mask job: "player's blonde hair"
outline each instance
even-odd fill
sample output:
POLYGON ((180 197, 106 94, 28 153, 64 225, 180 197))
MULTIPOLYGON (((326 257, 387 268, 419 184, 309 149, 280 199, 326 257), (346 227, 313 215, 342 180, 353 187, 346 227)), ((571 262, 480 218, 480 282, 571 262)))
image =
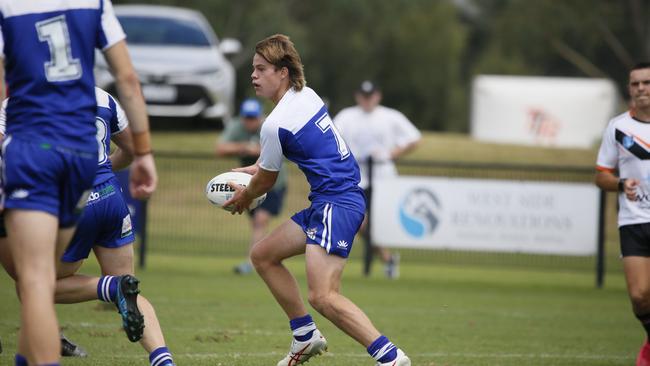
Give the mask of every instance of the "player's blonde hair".
POLYGON ((288 68, 290 83, 292 87, 299 91, 304 87, 306 83, 304 75, 303 66, 301 59, 293 43, 288 36, 281 34, 276 34, 259 41, 256 45, 255 52, 260 55, 268 62, 273 65, 278 69, 284 67, 288 68))

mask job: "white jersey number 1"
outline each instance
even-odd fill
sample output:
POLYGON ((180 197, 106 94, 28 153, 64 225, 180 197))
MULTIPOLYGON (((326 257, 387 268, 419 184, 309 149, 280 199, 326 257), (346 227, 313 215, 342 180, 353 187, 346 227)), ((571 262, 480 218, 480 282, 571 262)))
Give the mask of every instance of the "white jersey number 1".
POLYGON ((47 42, 50 52, 50 61, 45 62, 44 67, 47 80, 51 82, 58 82, 79 79, 82 74, 82 68, 79 60, 72 57, 70 36, 68 30, 65 15, 61 15, 56 17, 37 22, 35 25, 41 42, 47 42))

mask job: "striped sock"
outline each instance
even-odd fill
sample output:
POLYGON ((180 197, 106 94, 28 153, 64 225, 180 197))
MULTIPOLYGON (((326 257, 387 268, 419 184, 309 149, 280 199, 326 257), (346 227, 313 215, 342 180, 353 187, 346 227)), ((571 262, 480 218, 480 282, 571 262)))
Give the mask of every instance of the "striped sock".
POLYGON ((169 352, 168 348, 163 346, 156 349, 149 355, 150 365, 153 366, 172 366, 174 365, 171 353, 169 352))
POLYGON ((28 366, 28 364, 27 359, 23 356, 19 354, 15 354, 15 366, 28 366))
POLYGON ((97 287, 97 291, 98 299, 105 302, 116 302, 117 292, 119 277, 117 276, 102 276, 99 280, 97 287))
POLYGON ((376 360, 381 363, 386 363, 394 360, 397 356, 397 347, 390 342, 388 338, 382 335, 377 339, 367 348, 367 352, 376 360))
POLYGON ((311 316, 308 314, 304 316, 290 320, 290 326, 293 333, 294 338, 298 341, 303 342, 311 338, 316 327, 311 316))

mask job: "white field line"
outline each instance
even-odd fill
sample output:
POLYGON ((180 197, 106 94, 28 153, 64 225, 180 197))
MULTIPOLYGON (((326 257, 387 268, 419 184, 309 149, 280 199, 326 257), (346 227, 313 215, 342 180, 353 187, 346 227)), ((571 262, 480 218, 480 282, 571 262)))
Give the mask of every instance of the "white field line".
MULTIPOLYGON (((431 359, 444 357, 461 358, 494 359, 527 359, 531 360, 548 359, 575 360, 605 360, 620 361, 633 359, 634 355, 575 354, 565 353, 461 353, 437 352, 415 353, 409 352, 408 355, 412 357, 431 359)), ((235 352, 231 353, 174 353, 174 357, 183 357, 201 359, 238 358, 263 358, 275 356, 284 356, 286 352, 254 352, 248 353, 235 352)), ((258 329, 233 329, 211 328, 179 327, 175 327, 175 331, 189 332, 199 334, 203 333, 232 334, 236 335, 251 334, 266 336, 284 336, 288 332, 280 331, 265 331, 258 329)), ((62 325, 71 328, 107 328, 119 330, 120 324, 81 322, 67 322, 62 325)), ((117 358, 132 359, 142 358, 142 355, 118 354, 109 355, 92 355, 100 359, 113 359, 117 358)), ((368 358, 366 353, 337 353, 329 352, 325 354, 331 357, 368 358)))

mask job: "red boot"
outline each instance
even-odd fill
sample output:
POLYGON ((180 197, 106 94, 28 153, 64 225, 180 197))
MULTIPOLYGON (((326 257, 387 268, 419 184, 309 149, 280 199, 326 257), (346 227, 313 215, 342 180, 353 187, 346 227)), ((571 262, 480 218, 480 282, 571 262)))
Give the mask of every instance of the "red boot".
POLYGON ((636 366, 650 366, 650 344, 647 339, 641 348, 637 357, 636 364, 636 366))

